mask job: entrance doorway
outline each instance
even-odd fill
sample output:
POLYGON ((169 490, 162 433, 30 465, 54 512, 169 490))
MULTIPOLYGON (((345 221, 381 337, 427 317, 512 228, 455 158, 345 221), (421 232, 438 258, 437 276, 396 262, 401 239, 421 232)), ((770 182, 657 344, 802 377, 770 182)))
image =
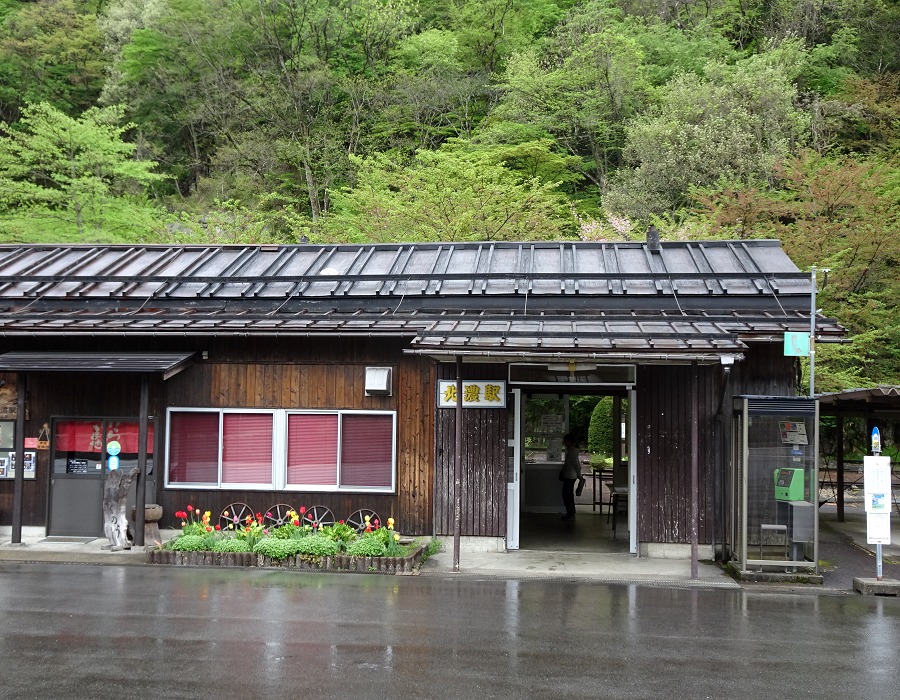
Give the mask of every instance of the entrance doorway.
MULTIPOLYGON (((636 521, 634 508, 630 507, 632 478, 629 457, 633 452, 633 420, 634 392, 627 389, 588 393, 560 393, 542 387, 540 391, 512 390, 510 414, 508 549, 519 549, 619 553, 636 552, 636 538, 632 535, 636 521), (576 497, 576 516, 574 521, 563 521, 562 483, 558 476, 564 459, 563 434, 572 433, 579 443, 581 468, 585 481, 582 493, 576 497)), ((558 388, 571 391, 572 386, 558 388)))
MULTIPOLYGON (((118 468, 128 470, 138 465, 139 421, 134 418, 58 418, 53 420, 51 450, 50 503, 47 534, 51 536, 72 536, 99 537, 103 535, 102 497, 105 479, 109 469, 108 445, 114 441, 119 443, 118 468)), ((147 472, 152 473, 153 455, 153 422, 148 425, 147 446, 147 472)))

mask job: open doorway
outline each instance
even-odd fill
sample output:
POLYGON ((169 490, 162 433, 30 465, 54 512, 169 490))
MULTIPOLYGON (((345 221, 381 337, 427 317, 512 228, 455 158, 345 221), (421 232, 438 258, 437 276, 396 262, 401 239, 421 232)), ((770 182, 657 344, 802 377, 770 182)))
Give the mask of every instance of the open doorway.
POLYGON ((518 515, 518 543, 520 550, 587 551, 595 553, 626 553, 630 551, 628 506, 630 417, 628 391, 607 391, 603 393, 562 394, 557 392, 523 392, 518 402, 520 421, 518 428, 520 480, 518 515), (563 520, 562 482, 559 477, 565 454, 563 436, 567 434, 573 435, 577 441, 584 486, 575 498, 576 514, 574 520, 563 520))

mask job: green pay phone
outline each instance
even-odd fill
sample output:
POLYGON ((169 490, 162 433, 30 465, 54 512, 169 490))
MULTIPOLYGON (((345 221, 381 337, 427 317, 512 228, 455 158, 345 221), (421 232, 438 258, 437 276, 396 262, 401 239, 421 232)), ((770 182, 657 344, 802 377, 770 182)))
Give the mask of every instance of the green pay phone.
POLYGON ((785 501, 800 501, 804 500, 804 468, 779 468, 774 471, 774 488, 776 500, 785 501))

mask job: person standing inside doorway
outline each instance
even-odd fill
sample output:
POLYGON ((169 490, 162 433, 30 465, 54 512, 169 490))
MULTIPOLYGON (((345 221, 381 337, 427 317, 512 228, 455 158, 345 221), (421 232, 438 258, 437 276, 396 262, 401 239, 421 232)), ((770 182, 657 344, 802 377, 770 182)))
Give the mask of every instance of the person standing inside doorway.
POLYGON ((580 453, 578 444, 573 434, 567 433, 563 438, 565 449, 564 463, 560 473, 560 477, 562 481, 562 499, 567 513, 563 517, 563 521, 574 521, 576 512, 574 491, 576 482, 581 478, 580 453))

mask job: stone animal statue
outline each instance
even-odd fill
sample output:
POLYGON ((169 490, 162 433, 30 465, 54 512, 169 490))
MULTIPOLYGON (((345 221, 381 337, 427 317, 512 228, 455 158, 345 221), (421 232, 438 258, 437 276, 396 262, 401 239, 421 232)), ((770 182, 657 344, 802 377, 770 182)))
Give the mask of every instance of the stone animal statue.
POLYGON ((130 471, 118 470, 112 470, 107 473, 103 493, 102 506, 104 521, 104 532, 110 543, 105 549, 116 551, 131 548, 132 544, 128 531, 128 520, 126 516, 126 501, 131 483, 138 474, 138 468, 134 467, 130 471))

